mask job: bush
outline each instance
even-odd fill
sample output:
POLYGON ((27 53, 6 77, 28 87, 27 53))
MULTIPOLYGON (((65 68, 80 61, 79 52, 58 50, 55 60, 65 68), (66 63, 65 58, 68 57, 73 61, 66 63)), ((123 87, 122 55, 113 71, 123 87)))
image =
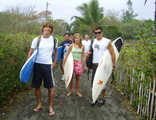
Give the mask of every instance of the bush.
MULTIPOLYGON (((36 35, 30 35, 21 33, 17 34, 2 34, 1 32, 0 37, 0 103, 2 103, 4 99, 6 99, 9 93, 10 94, 15 89, 22 89, 27 86, 26 84, 22 84, 19 79, 19 74, 22 67, 25 62, 27 55, 31 45, 31 43, 34 37, 38 36, 36 35)), ((56 36, 60 43, 63 38, 64 37, 58 36, 56 36)))
POLYGON ((143 72, 148 75, 151 76, 152 70, 153 72, 155 65, 156 67, 156 53, 155 55, 156 51, 156 44, 154 43, 156 39, 155 37, 149 37, 145 39, 142 39, 131 45, 130 44, 126 44, 124 49, 122 50, 121 54, 123 54, 122 59, 120 56, 120 59, 124 65, 132 69, 134 69, 138 72, 143 72))
POLYGON ((116 26, 104 26, 104 36, 105 36, 109 38, 114 39, 118 37, 121 37, 123 35, 119 32, 119 28, 116 26))
POLYGON ((22 84, 19 79, 19 74, 20 70, 26 59, 27 54, 30 47, 31 42, 34 36, 32 36, 24 34, 15 34, 17 35, 11 34, 0 34, 0 74, 0 103, 6 98, 8 94, 10 94, 13 89, 15 88, 20 89, 18 88, 22 88, 26 86, 22 84))
POLYGON ((120 70, 118 71, 116 71, 116 77, 119 73, 120 74, 122 78, 118 77, 118 80, 116 80, 118 87, 126 96, 132 100, 132 106, 135 108, 137 108, 140 103, 140 100, 145 105, 148 99, 148 94, 144 94, 140 96, 139 97, 140 87, 141 86, 143 90, 147 90, 150 89, 150 84, 154 81, 154 77, 156 74, 156 42, 156 37, 147 37, 149 38, 138 40, 140 41, 135 41, 135 43, 127 43, 122 50, 119 57, 119 66, 120 70), (145 75, 145 78, 142 78, 143 75, 145 75), (130 98, 133 97, 133 99, 130 98))

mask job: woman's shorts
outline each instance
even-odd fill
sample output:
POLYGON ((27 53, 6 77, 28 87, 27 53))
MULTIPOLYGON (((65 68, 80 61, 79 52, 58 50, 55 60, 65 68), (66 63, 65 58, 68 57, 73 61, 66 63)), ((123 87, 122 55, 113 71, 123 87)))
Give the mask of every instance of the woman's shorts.
POLYGON ((74 61, 74 68, 73 73, 76 74, 82 74, 83 73, 82 66, 82 62, 80 61, 74 61))

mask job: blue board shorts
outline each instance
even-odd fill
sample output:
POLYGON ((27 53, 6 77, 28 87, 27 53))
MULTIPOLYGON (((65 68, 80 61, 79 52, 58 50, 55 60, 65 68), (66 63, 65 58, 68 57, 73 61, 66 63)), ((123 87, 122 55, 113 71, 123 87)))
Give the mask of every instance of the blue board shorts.
POLYGON ((32 88, 39 88, 41 86, 42 82, 43 79, 44 82, 44 87, 47 88, 53 88, 55 85, 53 78, 53 75, 52 68, 51 64, 45 64, 35 63, 34 66, 33 73, 32 84, 32 88))

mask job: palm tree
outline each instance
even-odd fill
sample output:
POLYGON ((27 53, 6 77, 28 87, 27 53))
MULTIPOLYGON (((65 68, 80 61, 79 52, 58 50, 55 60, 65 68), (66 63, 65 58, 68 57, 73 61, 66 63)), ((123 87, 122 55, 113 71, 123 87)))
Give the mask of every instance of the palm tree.
POLYGON ((83 24, 89 27, 91 31, 96 25, 101 25, 103 20, 104 15, 103 14, 103 9, 104 8, 100 7, 99 6, 98 0, 91 0, 89 4, 85 3, 78 7, 77 6, 77 10, 79 10, 81 12, 82 16, 83 17, 77 16, 71 17, 76 19, 75 20, 75 21, 79 21, 80 24, 83 24))
POLYGON ((146 4, 147 0, 145 0, 144 5, 146 4))

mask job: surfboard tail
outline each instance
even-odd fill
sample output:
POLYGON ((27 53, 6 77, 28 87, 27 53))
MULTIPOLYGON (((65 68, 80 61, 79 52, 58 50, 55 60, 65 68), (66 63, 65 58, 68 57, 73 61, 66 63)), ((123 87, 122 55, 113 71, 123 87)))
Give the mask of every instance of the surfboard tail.
POLYGON ((65 85, 67 89, 69 85, 71 80, 71 76, 67 76, 69 77, 65 80, 65 85))
POLYGON ((92 98, 94 103, 95 103, 98 97, 98 94, 95 94, 93 91, 92 94, 93 98, 92 98))

